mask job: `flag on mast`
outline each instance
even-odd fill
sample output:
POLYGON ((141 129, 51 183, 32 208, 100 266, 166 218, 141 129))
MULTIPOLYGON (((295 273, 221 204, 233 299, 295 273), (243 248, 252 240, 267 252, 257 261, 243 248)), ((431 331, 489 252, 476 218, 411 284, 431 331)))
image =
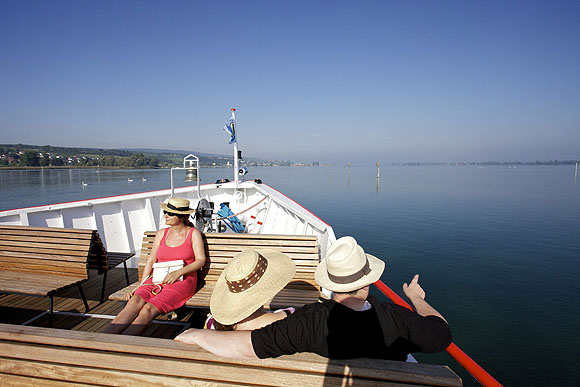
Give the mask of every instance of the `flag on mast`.
POLYGON ((232 112, 232 117, 226 124, 223 129, 224 130, 230 134, 230 139, 229 144, 235 143, 237 141, 235 127, 235 119, 233 118, 233 114, 232 112))

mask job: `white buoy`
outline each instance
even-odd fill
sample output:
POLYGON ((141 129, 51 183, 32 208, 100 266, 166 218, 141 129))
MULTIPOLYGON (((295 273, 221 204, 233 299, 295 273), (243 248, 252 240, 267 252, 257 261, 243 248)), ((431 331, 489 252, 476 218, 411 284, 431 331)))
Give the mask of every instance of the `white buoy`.
POLYGON ((377 160, 376 164, 377 168, 377 179, 381 178, 380 177, 380 164, 377 160))

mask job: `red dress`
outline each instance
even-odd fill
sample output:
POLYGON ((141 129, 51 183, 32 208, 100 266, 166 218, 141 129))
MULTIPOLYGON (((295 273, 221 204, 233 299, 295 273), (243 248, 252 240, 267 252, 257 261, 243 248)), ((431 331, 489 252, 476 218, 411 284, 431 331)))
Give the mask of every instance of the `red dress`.
MULTIPOLYGON (((195 294, 197 283, 197 272, 193 272, 185 275, 182 281, 177 281, 171 284, 162 284, 162 289, 156 296, 151 292, 159 286, 152 284, 152 278, 147 279, 142 286, 137 289, 134 294, 140 296, 147 302, 153 304, 163 315, 184 305, 190 297, 195 294)), ((184 242, 180 245, 176 247, 171 247, 166 244, 166 238, 171 228, 166 228, 164 234, 157 251, 156 258, 157 262, 161 262, 182 259, 185 261, 185 265, 189 265, 195 261, 195 256, 191 240, 194 228, 192 227, 188 233, 184 242)))

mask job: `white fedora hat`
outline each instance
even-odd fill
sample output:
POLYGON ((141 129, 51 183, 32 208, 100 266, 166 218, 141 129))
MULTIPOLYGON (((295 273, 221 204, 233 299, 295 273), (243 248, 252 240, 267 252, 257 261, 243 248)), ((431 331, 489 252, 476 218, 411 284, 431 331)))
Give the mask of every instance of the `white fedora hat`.
POLYGON ((318 266, 315 273, 315 280, 322 287, 335 292, 349 292, 362 288, 375 282, 380 279, 385 267, 385 262, 369 254, 366 254, 362 248, 353 237, 348 236, 338 239, 329 249, 325 258, 318 266))

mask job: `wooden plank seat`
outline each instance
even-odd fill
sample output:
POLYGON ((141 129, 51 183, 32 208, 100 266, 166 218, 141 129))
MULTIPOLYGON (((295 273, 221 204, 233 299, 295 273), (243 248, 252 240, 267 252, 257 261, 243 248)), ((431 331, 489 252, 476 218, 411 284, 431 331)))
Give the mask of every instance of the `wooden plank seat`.
POLYGON ((346 385, 367 386, 383 385, 396 386, 462 386, 461 379, 446 366, 372 359, 329 360, 314 354, 302 353, 273 359, 253 360, 241 360, 221 358, 194 346, 163 339, 61 330, 46 328, 0 324, 0 379, 7 385, 43 385, 57 383, 109 386, 184 385, 212 385, 313 386, 342 386, 346 385))
MULTIPOLYGON (((216 282, 228 262, 238 253, 245 249, 252 248, 257 250, 270 249, 279 251, 291 257, 296 265, 296 273, 292 281, 265 306, 272 309, 290 306, 298 307, 309 303, 316 302, 322 294, 314 279, 314 273, 319 261, 319 249, 317 236, 276 235, 252 234, 215 233, 202 234, 204 242, 206 255, 206 264, 198 273, 198 288, 195 295, 185 305, 193 307, 209 307, 210 299, 216 282)), ((135 289, 142 280, 142 274, 147 260, 151 251, 155 235, 155 231, 145 232, 138 266, 139 272, 139 281, 109 296, 113 300, 124 301, 127 294, 135 289)))
MULTIPOLYGON (((53 307, 53 297, 57 292, 76 285, 82 297, 86 312, 90 310, 81 284, 89 279, 89 269, 95 269, 100 273, 105 273, 109 268, 108 257, 101 240, 96 230, 88 230, 23 226, 0 226, 0 292, 24 294, 49 298, 49 323, 52 327, 53 307)), ((103 291, 106 279, 104 278, 103 291)))

